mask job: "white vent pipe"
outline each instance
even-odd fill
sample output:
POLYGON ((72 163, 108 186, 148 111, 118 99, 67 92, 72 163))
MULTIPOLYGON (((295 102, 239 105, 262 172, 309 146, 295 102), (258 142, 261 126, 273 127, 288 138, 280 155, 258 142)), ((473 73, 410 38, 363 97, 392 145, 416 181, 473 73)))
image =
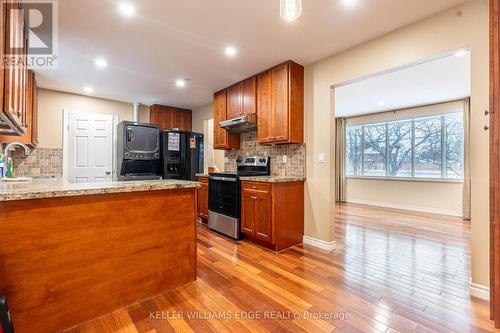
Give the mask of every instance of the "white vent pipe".
POLYGON ((140 103, 133 103, 133 121, 135 122, 139 122, 139 111, 140 103))

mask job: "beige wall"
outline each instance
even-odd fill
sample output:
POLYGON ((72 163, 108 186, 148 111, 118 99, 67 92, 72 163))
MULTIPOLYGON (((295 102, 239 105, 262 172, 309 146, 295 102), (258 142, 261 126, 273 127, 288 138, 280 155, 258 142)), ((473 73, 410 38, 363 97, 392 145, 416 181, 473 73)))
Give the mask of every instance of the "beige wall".
POLYGON ((214 117, 212 105, 212 103, 208 104, 193 110, 192 115, 192 129, 194 132, 203 133, 204 129, 204 121, 206 120, 213 119, 214 117))
MULTIPOLYGON (((119 116, 119 121, 128 120, 132 120, 133 114, 133 108, 132 104, 114 101, 74 94, 50 90, 40 89, 39 94, 39 130, 40 148, 62 148, 63 142, 63 111, 66 110, 79 113, 91 113, 115 115, 119 116)), ((140 111, 140 121, 149 122, 149 108, 146 106, 141 106, 140 111)))
POLYGON ((463 183, 451 182, 403 180, 348 178, 346 186, 346 198, 347 202, 351 202, 376 205, 387 207, 420 211, 457 216, 463 216, 463 183))
MULTIPOLYGON (((206 105, 193 110, 192 117, 192 130, 195 132, 204 133, 204 137, 208 137, 207 128, 205 122, 214 118, 213 109, 212 103, 206 105)), ((224 164, 224 151, 218 150, 213 150, 213 159, 214 165, 219 173, 225 171, 224 164)), ((206 173, 209 170, 205 170, 206 173)))
POLYGON ((474 0, 366 43, 306 67, 305 108, 307 155, 307 171, 305 229, 306 235, 326 241, 334 241, 334 190, 333 163, 334 149, 333 144, 334 128, 333 124, 334 110, 332 87, 348 81, 415 62, 420 60, 467 46, 471 48, 471 139, 472 217, 472 282, 488 286, 489 276, 488 249, 489 245, 488 188, 488 153, 489 137, 482 127, 487 123, 483 111, 488 108, 488 0, 474 0), (318 163, 319 152, 327 154, 325 163, 318 163))

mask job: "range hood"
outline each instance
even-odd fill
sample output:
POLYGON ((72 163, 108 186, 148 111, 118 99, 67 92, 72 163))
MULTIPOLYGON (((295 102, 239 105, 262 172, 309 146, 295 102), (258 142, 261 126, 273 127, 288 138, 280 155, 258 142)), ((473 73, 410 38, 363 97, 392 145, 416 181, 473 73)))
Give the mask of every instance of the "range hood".
POLYGON ((229 131, 233 133, 242 133, 254 131, 257 129, 257 118, 255 113, 251 115, 247 115, 235 118, 220 122, 220 127, 229 131))

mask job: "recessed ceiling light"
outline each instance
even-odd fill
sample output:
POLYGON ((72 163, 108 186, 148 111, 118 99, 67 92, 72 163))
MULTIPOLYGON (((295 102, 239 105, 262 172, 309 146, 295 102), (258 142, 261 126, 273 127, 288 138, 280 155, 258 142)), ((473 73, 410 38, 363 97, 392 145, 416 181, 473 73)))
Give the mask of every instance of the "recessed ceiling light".
POLYGON ((93 91, 94 91, 92 87, 88 86, 87 86, 83 88, 85 89, 84 90, 85 92, 91 94, 89 93, 93 93, 93 91))
POLYGON ((127 2, 123 2, 119 4, 118 8, 121 14, 126 17, 131 17, 135 15, 136 14, 136 10, 134 6, 131 4, 127 2))
POLYGON ((288 22, 296 20, 301 15, 302 11, 302 0, 280 0, 280 15, 283 20, 288 22))
POLYGON ((186 80, 184 79, 180 79, 176 80, 176 86, 180 88, 182 88, 186 86, 186 80))
POLYGON ((384 106, 385 104, 385 102, 384 101, 380 101, 379 103, 378 101, 378 106, 384 106))
POLYGON ((343 4, 347 7, 353 7, 360 1, 358 0, 342 0, 343 4))
POLYGON ((465 55, 467 52, 467 50, 463 49, 456 51, 454 55, 458 57, 465 55))
POLYGON ((108 65, 107 60, 101 57, 99 57, 95 59, 94 62, 97 67, 102 69, 107 67, 108 65))
POLYGON ((225 49, 225 53, 228 57, 232 57, 236 56, 237 52, 236 48, 232 46, 227 46, 225 49))

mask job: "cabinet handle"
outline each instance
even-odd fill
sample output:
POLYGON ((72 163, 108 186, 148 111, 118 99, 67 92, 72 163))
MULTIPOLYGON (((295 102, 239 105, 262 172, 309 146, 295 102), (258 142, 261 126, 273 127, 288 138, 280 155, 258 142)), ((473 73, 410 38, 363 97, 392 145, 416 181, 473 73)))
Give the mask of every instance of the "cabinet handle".
POLYGON ((484 110, 485 117, 486 116, 490 115, 489 114, 489 111, 488 110, 484 110))

